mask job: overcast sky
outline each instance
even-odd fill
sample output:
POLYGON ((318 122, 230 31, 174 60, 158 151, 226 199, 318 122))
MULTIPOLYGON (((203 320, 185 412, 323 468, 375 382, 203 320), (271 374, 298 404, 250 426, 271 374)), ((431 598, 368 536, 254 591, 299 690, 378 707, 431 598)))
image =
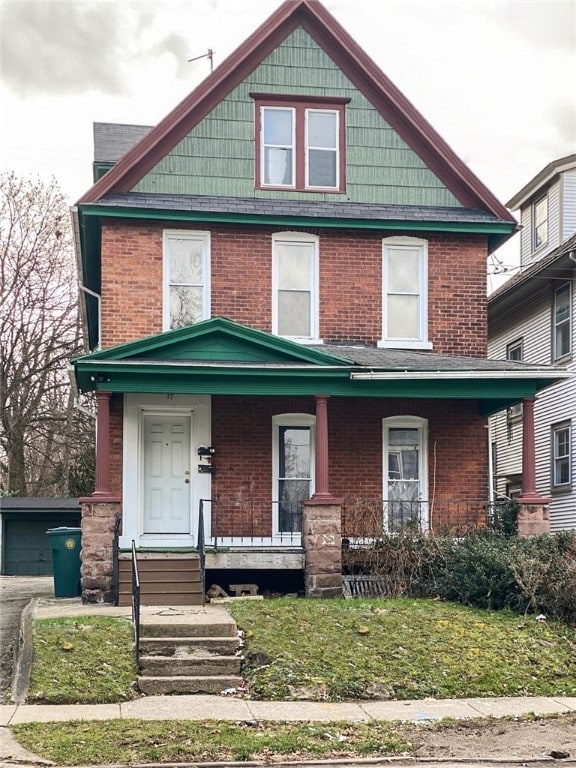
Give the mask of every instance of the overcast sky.
MULTIPOLYGON (((210 72, 206 58, 189 64, 188 60, 213 48, 216 66, 281 4, 278 0, 0 0, 0 171, 13 170, 24 175, 55 176, 72 203, 91 185, 92 129, 93 121, 155 124, 210 72)), ((576 151, 576 0, 323 0, 328 9, 488 187, 502 200, 506 201, 548 162, 576 151)), ((501 254, 505 262, 514 261, 514 246, 501 254)))

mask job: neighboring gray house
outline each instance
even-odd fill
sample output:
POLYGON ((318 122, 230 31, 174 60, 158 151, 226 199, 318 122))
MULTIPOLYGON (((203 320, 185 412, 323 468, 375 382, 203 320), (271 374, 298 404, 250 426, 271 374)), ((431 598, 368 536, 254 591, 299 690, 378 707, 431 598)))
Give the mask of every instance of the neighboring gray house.
MULTIPOLYGON (((576 228, 576 153, 550 163, 506 204, 521 214, 521 271, 491 295, 488 301, 489 325, 489 357, 538 364, 558 364, 574 374, 576 367, 574 352, 575 324, 576 228)), ((537 492, 550 499, 551 531, 576 528, 576 378, 569 378, 540 393, 535 404, 536 472, 537 492)), ((515 497, 520 492, 522 478, 522 406, 518 405, 496 414, 491 420, 493 487, 498 495, 515 497)))

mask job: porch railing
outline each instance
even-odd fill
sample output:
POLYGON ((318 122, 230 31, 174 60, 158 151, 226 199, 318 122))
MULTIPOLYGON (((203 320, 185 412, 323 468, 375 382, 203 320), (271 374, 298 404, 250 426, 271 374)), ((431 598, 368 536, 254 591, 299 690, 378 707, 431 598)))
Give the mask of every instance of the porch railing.
POLYGON ((138 570, 135 541, 132 539, 131 560, 132 590, 132 619, 134 627, 135 647, 135 655, 136 665, 139 666, 140 644, 140 582, 138 570))
POLYGON ((205 572, 205 534, 204 511, 204 500, 200 500, 199 510, 198 527, 197 547, 199 560, 200 582, 202 597, 202 603, 204 606, 206 597, 205 572))
POLYGON ((515 535, 516 529, 517 503, 509 500, 492 502, 484 500, 414 500, 359 498, 345 498, 342 510, 342 534, 345 546, 361 546, 385 535, 411 531, 443 535, 462 536, 474 530, 487 530, 505 535, 515 535))
POLYGON ((303 506, 301 501, 272 501, 220 496, 215 498, 201 500, 200 507, 204 521, 205 543, 206 548, 236 547, 301 547, 302 513, 303 506))
POLYGON ((113 533, 112 554, 112 565, 113 569, 112 582, 112 588, 115 606, 119 606, 119 536, 122 518, 120 514, 116 514, 113 533))

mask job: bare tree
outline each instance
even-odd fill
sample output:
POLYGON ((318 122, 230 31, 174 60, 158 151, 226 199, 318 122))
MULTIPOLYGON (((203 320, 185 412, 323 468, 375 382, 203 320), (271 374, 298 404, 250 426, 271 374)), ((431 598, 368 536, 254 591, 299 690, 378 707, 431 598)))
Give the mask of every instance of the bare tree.
POLYGON ((12 173, 0 175, 0 492, 21 495, 68 495, 76 464, 83 461, 89 469, 93 426, 87 418, 75 411, 67 372, 70 357, 82 351, 71 229, 67 204, 55 181, 48 184, 21 179, 12 173))

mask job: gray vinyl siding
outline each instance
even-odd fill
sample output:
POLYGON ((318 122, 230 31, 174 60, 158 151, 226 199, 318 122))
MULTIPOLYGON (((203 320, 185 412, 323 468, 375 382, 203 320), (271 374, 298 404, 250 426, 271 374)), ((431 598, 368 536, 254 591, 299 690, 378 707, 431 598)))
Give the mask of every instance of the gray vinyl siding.
MULTIPOLYGON (((551 506, 551 531, 576 528, 576 375, 572 378, 542 391, 537 398, 535 408, 536 487, 541 496, 552 498, 551 506), (572 491, 565 493, 553 493, 551 486, 551 425, 571 420, 572 491)), ((551 364, 551 309, 553 289, 547 281, 540 286, 537 282, 532 300, 501 320, 492 333, 489 340, 489 358, 505 359, 507 345, 521 337, 524 341, 524 362, 536 364, 551 364)), ((491 417, 491 439, 496 442, 496 473, 498 480, 498 492, 503 493, 507 478, 521 473, 522 439, 522 424, 514 421, 509 426, 506 412, 501 412, 491 417)), ((572 349, 576 350, 576 328, 574 302, 576 290, 572 293, 572 349)), ((576 354, 565 366, 568 370, 576 374, 576 354)))
POLYGON ((287 199, 337 201, 344 199, 349 202, 400 205, 463 207, 458 200, 384 119, 327 54, 303 28, 297 28, 235 88, 163 159, 132 189, 136 192, 287 199), (255 189, 255 169, 254 102, 250 92, 309 96, 350 98, 346 108, 346 193, 279 191, 255 189))
POLYGON ((559 246, 565 238, 560 239, 561 229, 561 183, 559 179, 548 188, 548 242, 537 250, 533 252, 532 241, 532 226, 533 204, 541 197, 541 193, 535 193, 528 204, 521 209, 520 217, 522 229, 521 236, 521 267, 527 267, 534 261, 543 257, 559 246))
POLYGON ((562 243, 576 232, 576 169, 564 172, 562 176, 562 215, 561 219, 562 231, 562 243))

